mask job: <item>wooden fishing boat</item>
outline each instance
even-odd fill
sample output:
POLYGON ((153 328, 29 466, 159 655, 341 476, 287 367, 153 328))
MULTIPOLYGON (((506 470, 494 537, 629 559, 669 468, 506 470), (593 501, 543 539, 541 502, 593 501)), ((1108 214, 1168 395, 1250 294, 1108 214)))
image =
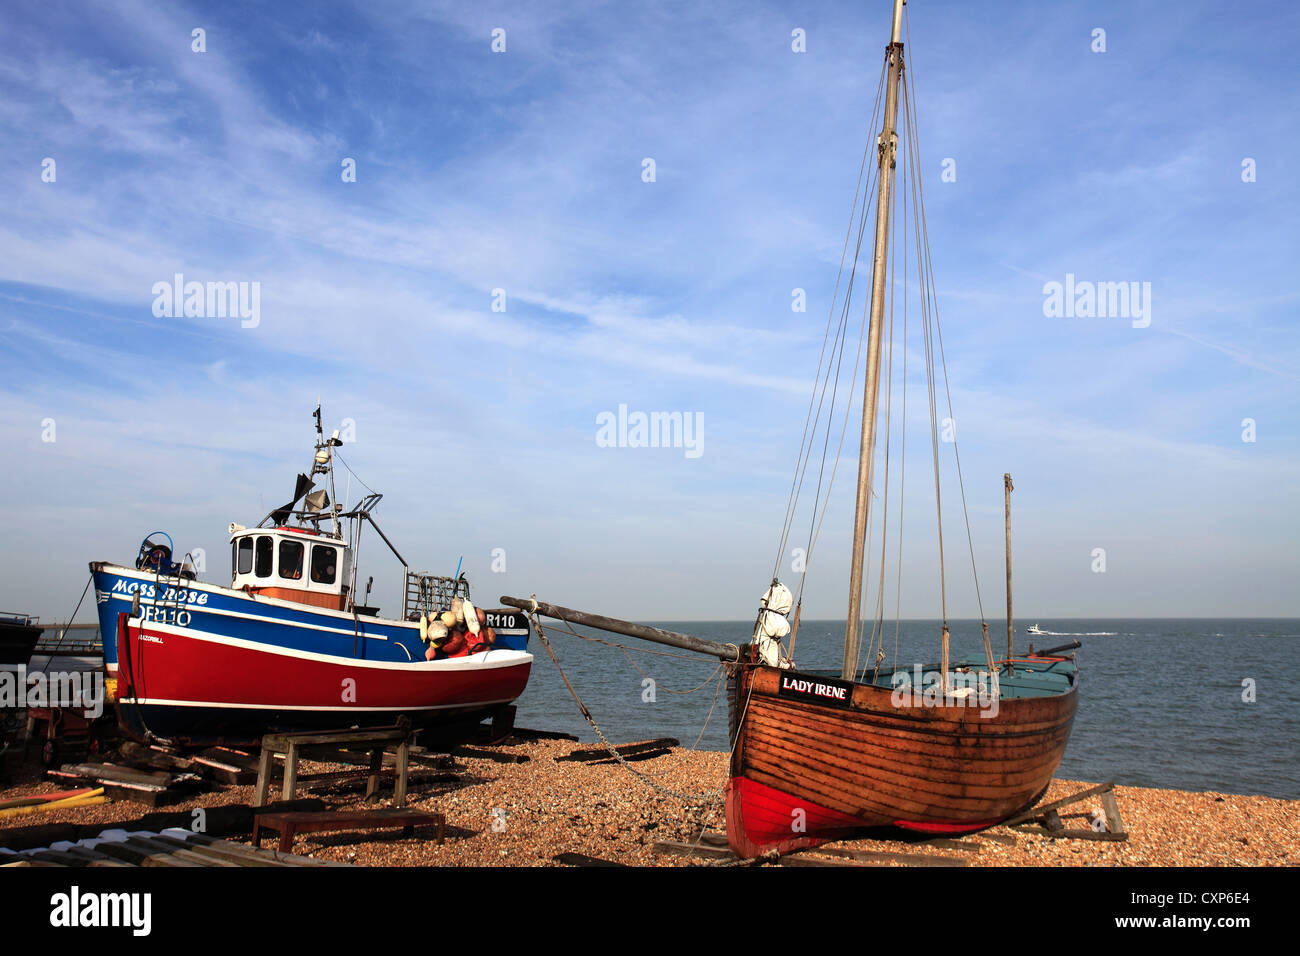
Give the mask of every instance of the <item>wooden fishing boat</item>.
POLYGON ((774 848, 781 852, 838 838, 867 826, 893 826, 934 833, 961 833, 992 826, 1031 804, 1044 792, 1060 761, 1070 734, 1076 707, 1074 664, 1067 659, 1046 656, 1015 660, 1016 676, 999 678, 998 713, 994 718, 960 700, 950 705, 899 706, 890 684, 839 681, 822 675, 762 666, 739 667, 736 700, 742 717, 734 742, 727 798, 728 837, 734 851, 748 858, 774 848), (820 688, 845 690, 842 696, 798 687, 801 682, 820 688))
MULTIPOLYGON (((854 203, 858 237, 865 235, 875 209, 869 323, 865 323, 866 355, 849 594, 841 668, 838 674, 801 670, 794 663, 805 571, 793 596, 778 578, 814 448, 822 447, 822 475, 833 439, 842 356, 853 353, 846 330, 858 254, 855 247, 847 282, 837 283, 823 358, 809 411, 771 585, 761 601, 752 643, 739 648, 531 600, 503 597, 502 603, 542 615, 711 654, 729 664, 732 748, 726 798, 727 833, 732 850, 743 857, 808 847, 882 825, 936 833, 966 833, 1004 821, 1040 798, 1062 759, 1077 708, 1077 672, 1071 645, 1017 656, 1013 648, 1010 541, 1010 475, 1004 475, 1006 517, 1007 653, 995 661, 980 598, 982 657, 951 661, 941 498, 939 396, 949 395, 924 218, 912 97, 904 83, 904 0, 893 0, 892 30, 883 65, 876 115, 883 117, 874 150, 874 175, 854 203), (901 496, 890 484, 890 407, 894 405, 894 302, 903 302, 903 348, 906 355, 907 299, 889 271, 896 164, 902 161, 911 175, 911 191, 900 191, 916 225, 903 229, 904 275, 919 276, 939 544, 939 661, 885 666, 886 543, 891 503, 901 512, 901 496), (872 534, 879 536, 875 608, 868 623, 862 598, 872 534), (901 97, 906 118, 901 137, 898 123, 901 97), (836 304, 843 288, 843 305, 836 329, 836 304), (915 244, 915 262, 907 262, 909 240, 915 244)), ((825 507, 818 479, 804 565, 810 563, 825 507)), ((964 516, 967 512, 955 437, 942 439, 953 448, 964 516)), ((905 363, 900 382, 905 436, 907 375, 905 363)))

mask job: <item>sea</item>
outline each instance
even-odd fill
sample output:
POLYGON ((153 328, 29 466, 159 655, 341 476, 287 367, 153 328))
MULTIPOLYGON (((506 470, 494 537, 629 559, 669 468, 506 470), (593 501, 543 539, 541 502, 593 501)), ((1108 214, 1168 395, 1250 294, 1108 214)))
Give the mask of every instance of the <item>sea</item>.
MULTIPOLYGON (((1057 777, 1155 788, 1209 791, 1300 799, 1300 675, 1291 663, 1300 647, 1300 619, 1061 619, 1038 621, 1044 635, 1026 635, 1026 622, 1016 623, 1016 651, 1042 650, 1078 639, 1079 701, 1072 734, 1057 777)), ((661 737, 678 738, 684 747, 724 752, 728 747, 726 690, 720 687, 717 660, 583 627, 570 630, 542 619, 559 667, 534 634, 529 646, 535 657, 530 684, 518 703, 517 726, 572 733, 584 742, 598 739, 561 676, 561 668, 605 737, 614 744, 661 737)), ((885 623, 885 666, 933 663, 939 658, 940 622, 911 620, 885 623)), ((802 621, 793 653, 799 669, 838 672, 842 653, 843 621, 802 621)), ((753 622, 677 622, 645 622, 712 641, 744 643, 752 634, 753 622)), ((978 621, 949 621, 953 660, 984 661, 978 621)), ((990 621, 990 640, 998 658, 1006 648, 1006 625, 990 621)))

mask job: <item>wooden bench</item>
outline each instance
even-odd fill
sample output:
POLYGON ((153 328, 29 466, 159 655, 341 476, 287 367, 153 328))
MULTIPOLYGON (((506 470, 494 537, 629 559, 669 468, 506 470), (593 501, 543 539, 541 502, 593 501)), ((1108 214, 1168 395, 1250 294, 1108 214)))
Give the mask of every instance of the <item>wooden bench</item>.
POLYGON ((274 768, 273 761, 276 754, 285 755, 282 789, 283 799, 293 799, 297 784, 299 757, 318 755, 321 759, 329 762, 331 754, 349 746, 370 751, 370 774, 365 799, 370 800, 377 791, 384 752, 387 746, 396 745, 396 768, 394 794, 394 807, 404 807, 407 789, 410 730, 403 727, 299 733, 269 734, 263 738, 253 807, 266 806, 274 768))
POLYGON ((265 812, 255 815, 254 844, 260 847, 262 828, 280 832, 279 850, 286 853, 291 852, 294 836, 298 833, 321 832, 360 829, 369 830, 402 827, 404 836, 412 836, 415 826, 437 826, 437 843, 443 844, 445 836, 445 818, 443 814, 392 808, 367 810, 312 812, 265 812))

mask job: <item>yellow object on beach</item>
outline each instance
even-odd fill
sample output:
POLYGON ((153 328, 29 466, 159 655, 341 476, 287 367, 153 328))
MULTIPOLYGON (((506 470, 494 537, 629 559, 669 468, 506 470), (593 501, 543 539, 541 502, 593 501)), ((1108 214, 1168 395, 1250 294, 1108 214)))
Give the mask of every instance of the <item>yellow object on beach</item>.
POLYGON ((104 795, 104 788, 100 787, 83 793, 57 800, 43 802, 0 809, 0 818, 20 816, 43 811, 65 809, 105 803, 109 798, 104 795))

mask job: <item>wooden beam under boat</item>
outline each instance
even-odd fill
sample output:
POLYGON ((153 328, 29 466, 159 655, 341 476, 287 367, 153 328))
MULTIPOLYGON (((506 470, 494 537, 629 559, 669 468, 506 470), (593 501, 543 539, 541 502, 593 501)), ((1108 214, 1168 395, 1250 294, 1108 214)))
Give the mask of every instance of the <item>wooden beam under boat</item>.
POLYGON ((530 611, 571 624, 578 624, 716 657, 724 661, 735 662, 740 659, 740 650, 736 645, 720 643, 697 638, 684 634, 537 601, 506 596, 502 596, 500 600, 502 604, 526 611, 530 611))

